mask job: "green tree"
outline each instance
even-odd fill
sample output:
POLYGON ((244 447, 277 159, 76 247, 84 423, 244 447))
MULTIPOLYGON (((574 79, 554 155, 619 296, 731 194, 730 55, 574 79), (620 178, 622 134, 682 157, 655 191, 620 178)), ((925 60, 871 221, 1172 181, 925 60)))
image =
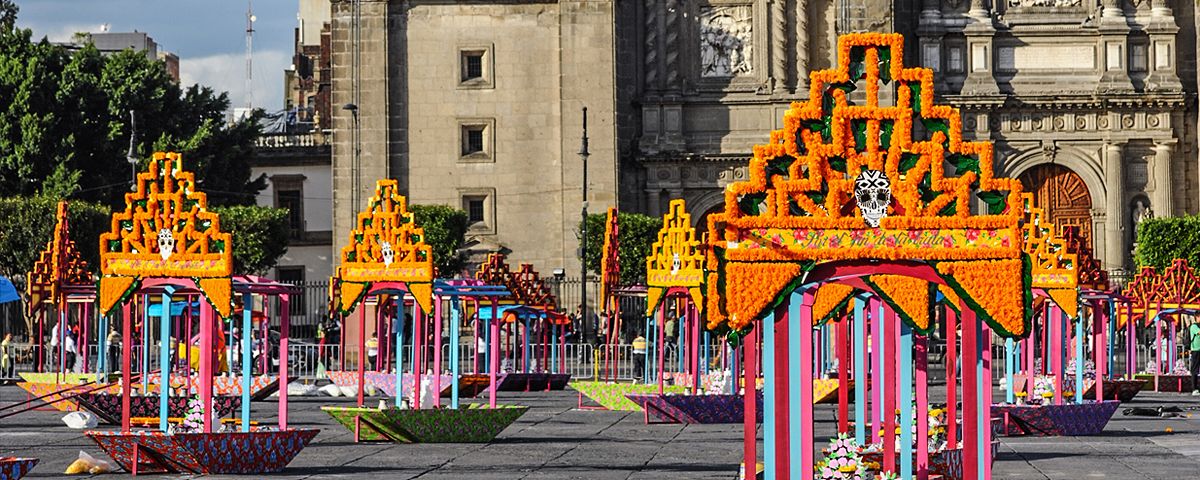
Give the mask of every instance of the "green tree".
MULTIPOLYGON (((47 196, 0 198, 0 275, 18 279, 18 288, 23 288, 25 275, 31 270, 40 253, 52 238, 56 220, 57 200, 47 196)), ((75 243, 84 259, 94 271, 98 265, 99 235, 110 228, 109 208, 98 204, 76 201, 69 204, 70 237, 75 243)))
MULTIPOLYGON (((643 285, 646 280, 646 259, 649 255, 653 244, 662 225, 662 219, 637 213, 619 212, 618 217, 619 262, 621 270, 621 282, 625 285, 643 285)), ((600 272, 601 258, 604 241, 606 214, 590 214, 587 220, 587 249, 585 256, 589 271, 596 274, 600 272)))
POLYGON ((134 130, 130 115, 136 117, 136 135, 132 153, 141 168, 153 151, 176 151, 183 154, 186 169, 195 172, 198 186, 207 193, 213 205, 252 205, 256 193, 265 187, 265 178, 250 179, 254 140, 261 132, 261 111, 231 125, 224 118, 230 104, 227 95, 196 84, 185 89, 173 83, 162 62, 149 59, 143 53, 130 50, 105 56, 89 44, 73 53, 61 46, 31 39, 31 31, 11 26, 17 10, 6 0, 0 0, 0 196, 31 195, 43 191, 42 179, 56 180, 48 189, 56 194, 72 190, 71 197, 119 207, 131 181, 131 168, 127 160, 134 130))
POLYGON ((1170 266, 1174 259, 1185 259, 1193 266, 1200 266, 1200 216, 1184 216, 1147 219, 1137 225, 1137 243, 1135 253, 1135 260, 1138 267, 1151 266, 1161 271, 1170 266))
POLYGON ((466 232, 468 228, 468 216, 463 210, 444 205, 411 205, 410 209, 414 215, 416 224, 424 230, 426 243, 430 245, 433 251, 435 264, 441 276, 446 277, 454 276, 460 272, 463 266, 463 259, 458 251, 464 241, 466 232))
POLYGON ((220 224, 221 230, 232 234, 233 245, 234 271, 238 274, 263 274, 273 267, 281 256, 286 253, 289 240, 289 230, 287 218, 288 211, 284 209, 254 206, 225 206, 211 209, 220 216, 220 224))

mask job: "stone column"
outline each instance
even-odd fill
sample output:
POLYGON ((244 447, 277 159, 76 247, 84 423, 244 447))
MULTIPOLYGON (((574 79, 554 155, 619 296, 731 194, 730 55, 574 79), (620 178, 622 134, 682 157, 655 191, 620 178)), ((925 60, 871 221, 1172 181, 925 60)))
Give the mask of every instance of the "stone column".
POLYGON ((779 94, 785 93, 788 84, 787 53, 787 37, 786 28, 787 24, 786 11, 786 0, 771 0, 771 57, 772 63, 771 74, 773 86, 773 92, 779 94))
POLYGON ((1124 176, 1123 147, 1119 144, 1106 144, 1103 149, 1106 198, 1105 239, 1104 258, 1105 268, 1109 270, 1125 267, 1126 249, 1125 221, 1124 176))
POLYGON ((931 18, 936 19, 941 17, 940 9, 940 0, 922 0, 921 18, 931 18))
POLYGON ((664 212, 661 211, 661 189, 657 188, 648 188, 646 191, 647 212, 654 217, 658 217, 662 216, 664 212))
POLYGON ((1151 206, 1157 217, 1173 216, 1173 186, 1171 180, 1173 145, 1169 143, 1156 143, 1154 147, 1155 154, 1153 167, 1154 189, 1151 206))
POLYGON ((1103 0, 1103 11, 1099 26, 1100 40, 1099 46, 1102 62, 1102 74, 1097 87, 1098 91, 1129 91, 1133 89, 1132 83, 1128 74, 1128 37, 1130 28, 1121 5, 1123 0, 1103 0))
POLYGON ((1182 90, 1182 85, 1177 73, 1176 63, 1176 38, 1180 29, 1166 0, 1155 0, 1152 4, 1152 16, 1145 29, 1150 41, 1147 53, 1147 68, 1150 73, 1146 79, 1147 88, 1151 90, 1182 90))
POLYGON ((809 40, 808 23, 807 0, 794 0, 795 14, 791 17, 795 18, 795 41, 794 45, 795 53, 795 65, 794 90, 804 90, 809 84, 809 40))

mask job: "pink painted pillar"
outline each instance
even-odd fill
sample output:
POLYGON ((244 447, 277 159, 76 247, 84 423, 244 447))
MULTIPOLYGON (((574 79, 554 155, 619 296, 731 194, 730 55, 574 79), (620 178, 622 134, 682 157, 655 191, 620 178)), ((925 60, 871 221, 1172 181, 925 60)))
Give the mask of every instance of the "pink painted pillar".
MULTIPOLYGON (((213 411, 212 394, 213 363, 214 359, 213 350, 213 328, 214 318, 212 308, 207 301, 201 301, 201 306, 199 331, 200 335, 199 395, 202 407, 203 417, 203 433, 211 433, 213 428, 211 411, 213 411)), ((167 375, 163 372, 163 384, 165 388, 167 375)), ((169 308, 169 304, 164 307, 169 308)))
POLYGON ((764 422, 773 420, 775 424, 776 473, 780 480, 786 480, 790 478, 790 434, 789 430, 790 420, 790 382, 788 354, 789 350, 788 343, 791 320, 789 316, 790 308, 790 301, 783 301, 775 310, 774 366, 775 370, 775 393, 776 419, 770 419, 764 418, 764 422))
POLYGON ((439 298, 435 298, 433 307, 434 313, 434 340, 435 346, 433 354, 433 362, 434 364, 432 381, 434 394, 434 408, 440 408, 440 402, 442 363, 442 333, 443 329, 442 314, 442 303, 439 298))
POLYGON ((500 365, 499 357, 500 351, 500 333, 498 313, 498 300, 493 296, 491 305, 492 313, 489 329, 490 329, 489 341, 487 346, 490 350, 489 381, 489 404, 490 408, 496 408, 497 371, 500 365))
POLYGON ((1050 363, 1052 367, 1051 371, 1054 376, 1054 405, 1061 405, 1063 401, 1063 384, 1064 376, 1063 353, 1064 343, 1063 312, 1056 306, 1050 306, 1048 313, 1048 321, 1051 326, 1049 345, 1051 354, 1050 363))
POLYGON ((366 357, 366 343, 365 328, 366 322, 365 313, 365 306, 359 305, 358 345, 357 392, 357 407, 364 407, 364 400, 366 357))
MULTIPOLYGON (((757 346, 754 333, 743 337, 743 402, 744 406, 743 435, 743 465, 748 477, 756 476, 757 468, 757 405, 755 393, 757 357, 757 346)), ((756 321, 756 331, 761 327, 761 322, 756 321)))
POLYGON ((416 410, 421 408, 420 398, 422 374, 425 367, 425 333, 424 328, 425 318, 424 313, 418 304, 414 300, 414 318, 415 324, 414 339, 415 357, 416 361, 414 367, 414 394, 413 405, 416 410))
POLYGON ((884 434, 882 438, 884 450, 883 461, 883 472, 898 472, 897 465, 896 437, 897 383, 897 368, 896 361, 898 357, 897 339, 899 335, 899 321, 896 312, 890 307, 885 307, 885 312, 881 323, 885 354, 882 358, 885 379, 882 385, 884 390, 883 405, 883 423, 884 434))
MULTIPOLYGON (((1026 400, 1033 400, 1035 385, 1035 378, 1038 373, 1035 368, 1036 354, 1036 340, 1038 336, 1035 332, 1025 340, 1027 345, 1026 352, 1026 367, 1025 371, 1026 375, 1026 400)), ((1036 333, 1036 316, 1031 327, 1036 333)), ((1043 328, 1045 328, 1045 323, 1043 320, 1043 328)))
MULTIPOLYGON (((981 401, 980 394, 980 380, 977 375, 976 360, 979 349, 981 343, 976 334, 976 315, 970 308, 964 308, 962 312, 962 361, 963 417, 963 459, 964 467, 963 480, 978 480, 978 447, 978 440, 979 418, 978 411, 981 401)), ((948 432, 954 432, 952 427, 948 432)))
MULTIPOLYGON (((664 342, 665 332, 666 310, 665 305, 659 308, 658 328, 658 348, 656 352, 658 367, 657 371, 658 377, 658 395, 664 394, 665 362, 665 340, 664 342)), ((733 382, 735 386, 734 391, 736 394, 736 381, 733 382)), ((737 371, 732 373, 736 375, 737 371)))
POLYGON ((289 383, 288 369, 290 326, 290 294, 284 293, 279 296, 280 300, 281 321, 280 328, 280 342, 279 349, 280 353, 279 366, 279 383, 280 387, 278 393, 278 426, 281 431, 287 430, 288 412, 288 398, 287 387, 289 383))
POLYGON ((692 380, 692 390, 693 394, 699 394, 702 383, 700 379, 700 351, 703 347, 703 343, 701 340, 701 328, 699 312, 695 305, 689 301, 689 315, 691 319, 691 325, 688 332, 692 339, 689 343, 692 356, 691 370, 692 380))
POLYGON ((1093 340, 1093 355, 1095 366, 1095 392, 1097 401, 1102 401, 1104 397, 1104 381, 1107 377, 1108 371, 1107 345, 1109 340, 1107 336, 1108 310, 1099 300, 1092 300, 1094 342, 1093 340))
POLYGON ((850 414, 849 407, 849 371, 853 364, 849 359, 850 327, 850 319, 844 318, 835 323, 836 334, 835 349, 838 366, 837 374, 838 378, 838 432, 850 434, 849 419, 850 414))
POLYGON ((1159 376, 1163 368, 1162 361, 1163 354, 1161 346, 1162 344, 1162 334, 1161 323, 1158 319, 1153 317, 1150 312, 1146 312, 1146 316, 1153 321, 1155 328, 1155 339, 1153 347, 1151 350, 1155 367, 1154 372, 1154 381, 1155 391, 1159 391, 1159 376))
POLYGON ((81 335, 78 350, 82 359, 82 372, 87 373, 90 369, 90 356, 88 351, 90 330, 89 328, 90 320, 88 313, 88 303, 78 305, 77 309, 79 313, 81 335))
POLYGON ((1136 341, 1134 322, 1132 316, 1132 304, 1126 303, 1126 351, 1127 380, 1133 379, 1137 371, 1136 341))
POLYGON ((951 308, 945 307, 947 340, 946 345, 946 359, 947 417, 946 421, 948 445, 957 445, 958 408, 957 403, 957 374, 956 370, 958 342, 956 312, 951 308))
POLYGON ((983 354, 983 369, 981 381, 981 385, 983 400, 980 406, 984 411, 983 425, 979 425, 983 430, 983 442, 979 447, 984 452, 983 456, 984 462, 983 468, 984 472, 983 478, 988 480, 992 478, 991 452, 992 426, 990 410, 993 403, 992 373, 992 338, 990 329, 986 323, 980 322, 980 329, 983 336, 982 340, 983 354))
POLYGON ((883 424, 884 411, 879 393, 884 386, 883 373, 883 359, 879 351, 883 347, 882 338, 883 317, 879 314, 881 302, 874 298, 870 302, 870 312, 871 346, 869 354, 872 360, 869 364, 871 371, 871 383, 868 395, 871 406, 872 417, 871 432, 872 441, 877 442, 881 440, 879 433, 883 424))
POLYGON ((122 304, 122 341, 121 345, 122 351, 121 374, 122 410, 121 431, 127 433, 131 431, 131 402, 132 394, 131 390, 132 336, 132 322, 130 304, 126 302, 122 304))
MULTIPOLYGON (((928 442, 923 440, 928 438, 928 404, 929 406, 927 387, 927 346, 928 338, 921 335, 915 335, 915 375, 917 414, 916 425, 917 430, 916 465, 915 473, 918 480, 927 480, 929 475, 928 442)), ((839 358, 839 365, 845 364, 839 358)))
POLYGON ((795 399, 799 404, 802 421, 800 436, 801 447, 800 469, 802 473, 801 480, 813 480, 815 471, 814 451, 812 447, 814 443, 813 386, 813 369, 804 366, 804 362, 814 363, 813 348, 813 324, 812 307, 815 289, 810 288, 803 294, 799 321, 795 327, 800 329, 800 346, 801 371, 798 379, 800 383, 800 399, 795 399))

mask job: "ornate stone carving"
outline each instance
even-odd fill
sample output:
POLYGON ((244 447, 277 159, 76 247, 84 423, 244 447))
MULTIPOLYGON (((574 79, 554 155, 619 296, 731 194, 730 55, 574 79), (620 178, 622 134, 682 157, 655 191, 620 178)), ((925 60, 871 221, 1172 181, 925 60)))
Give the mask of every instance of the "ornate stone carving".
POLYGON ((753 74, 752 15, 751 6, 745 6, 710 6, 700 8, 700 53, 701 76, 711 78, 725 78, 753 74))
POLYGON ((1082 0, 1008 0, 1008 6, 1013 7, 1076 7, 1082 5, 1082 0))
POLYGON ((666 84, 668 89, 679 88, 679 67, 678 52, 680 51, 678 37, 681 27, 679 24, 680 12, 681 8, 677 0, 669 0, 666 5, 666 45, 665 60, 667 73, 666 74, 666 84))
POLYGON ((645 52, 644 61, 645 83, 646 87, 652 90, 658 88, 658 29, 657 0, 646 0, 645 15, 645 52))

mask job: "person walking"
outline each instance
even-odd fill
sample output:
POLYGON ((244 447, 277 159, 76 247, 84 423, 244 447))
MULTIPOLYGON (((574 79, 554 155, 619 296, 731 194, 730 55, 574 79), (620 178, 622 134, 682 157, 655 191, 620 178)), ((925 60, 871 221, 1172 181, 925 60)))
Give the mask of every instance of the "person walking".
POLYGON ((1193 385, 1192 396, 1200 396, 1200 320, 1193 319, 1193 322, 1189 325, 1188 332, 1190 336, 1189 348, 1190 354, 1190 372, 1192 377, 1193 385))
POLYGON ((633 376, 637 379, 643 379, 644 376, 645 362, 647 350, 647 341, 640 333, 632 342, 632 348, 634 368, 633 376))
POLYGON ((105 366, 106 372, 116 372, 122 355, 121 344, 121 337, 114 328, 107 336, 106 347, 107 362, 105 366))
POLYGON ((376 359, 378 355, 378 338, 376 333, 372 333, 371 337, 367 342, 367 357, 368 361, 366 370, 370 371, 376 368, 376 359))
POLYGON ((13 357, 12 334, 8 332, 0 344, 0 379, 7 380, 15 378, 15 362, 13 357))

